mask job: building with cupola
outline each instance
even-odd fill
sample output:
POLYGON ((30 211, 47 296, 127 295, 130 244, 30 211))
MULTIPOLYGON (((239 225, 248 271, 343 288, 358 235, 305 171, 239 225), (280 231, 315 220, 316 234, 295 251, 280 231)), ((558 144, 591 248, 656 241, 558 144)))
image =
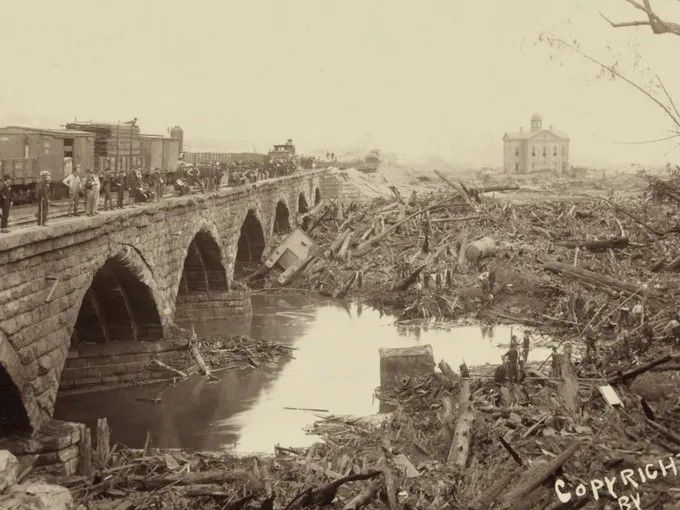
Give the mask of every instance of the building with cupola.
POLYGON ((556 173, 565 173, 570 169, 569 158, 569 145, 570 139, 566 133, 554 130, 552 125, 547 129, 543 128, 541 115, 535 113, 530 120, 530 129, 526 132, 521 126, 518 132, 506 132, 503 137, 503 168, 506 173, 529 173, 533 171, 541 171, 550 170, 556 173))

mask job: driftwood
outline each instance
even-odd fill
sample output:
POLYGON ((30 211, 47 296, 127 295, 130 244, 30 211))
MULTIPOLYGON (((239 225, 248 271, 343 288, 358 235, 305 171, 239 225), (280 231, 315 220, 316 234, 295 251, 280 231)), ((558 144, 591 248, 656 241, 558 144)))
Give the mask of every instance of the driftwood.
POLYGON ((339 289, 337 291, 333 296, 335 298, 341 298, 345 297, 347 293, 356 279, 358 275, 358 272, 355 272, 343 286, 339 289))
POLYGON ((656 430, 666 437, 668 439, 679 445, 680 445, 680 434, 677 433, 670 430, 656 422, 648 418, 645 418, 645 421, 656 430))
POLYGON ((345 505, 342 510, 357 510, 362 507, 375 497, 381 485, 381 481, 375 481, 370 484, 365 488, 358 494, 347 503, 345 505))
POLYGON ((142 484, 145 488, 160 488, 171 484, 177 485, 220 484, 227 482, 235 482, 248 480, 251 476, 251 472, 243 470, 233 469, 230 470, 218 469, 206 471, 189 473, 183 472, 173 474, 150 477, 143 475, 130 475, 128 479, 142 484))
POLYGON ((584 443, 579 442, 575 442, 556 457, 543 464, 536 464, 522 475, 518 485, 515 489, 507 493, 500 504, 500 508, 507 509, 530 494, 544 482, 568 460, 569 460, 584 443))
POLYGON ((347 229, 340 232, 336 238, 331 243, 325 253, 326 256, 329 257, 336 253, 342 245, 346 237, 352 233, 352 230, 347 229))
POLYGON ((613 238, 602 240, 567 240, 556 243, 558 245, 570 248, 582 248, 594 251, 613 249, 623 249, 629 245, 629 240, 625 237, 613 237, 613 238))
POLYGON ((561 380, 560 389, 560 395, 562 398, 562 402, 569 411, 575 416, 579 411, 578 381, 574 367, 566 354, 560 353, 556 353, 552 354, 554 375, 561 380))
POLYGON ((92 451, 91 432, 90 428, 81 423, 79 426, 80 431, 79 452, 78 470, 79 474, 88 478, 92 476, 93 472, 92 465, 92 451))
POLYGON ((479 193, 484 193, 500 191, 517 191, 520 189, 519 186, 510 186, 499 185, 495 186, 488 186, 475 189, 479 193))
POLYGON ((516 473, 515 471, 510 471, 498 479, 497 482, 484 492, 477 496, 468 506, 469 510, 487 510, 492 502, 503 492, 506 491, 516 473))
POLYGON ((337 257, 340 259, 346 259, 348 252, 353 236, 354 232, 350 231, 343 241, 341 246, 337 253, 337 257))
POLYGON ((452 440, 447 459, 449 465, 461 468, 465 468, 469 455, 471 435, 471 430, 474 419, 474 408, 470 398, 470 380, 466 378, 461 381, 458 403, 458 415, 455 426, 452 440))
POLYGON ((97 422, 96 437, 96 458, 100 465, 105 466, 108 460, 110 449, 110 429, 107 422, 107 418, 99 418, 97 422))
MULTIPOLYGON (((539 257, 538 259, 543 265, 545 269, 563 274, 565 276, 590 283, 596 286, 608 287, 631 294, 640 293, 641 287, 637 285, 624 282, 618 279, 590 271, 582 268, 560 263, 549 259, 545 257, 539 257)), ((652 288, 648 288, 647 294, 654 297, 662 297, 661 292, 652 288)))
POLYGON ((460 378, 452 369, 446 361, 442 360, 438 363, 438 367, 442 373, 451 383, 453 386, 459 382, 460 378))
POLYGON ((624 382, 629 379, 647 371, 655 367, 673 359, 673 355, 666 355, 634 369, 616 375, 608 378, 607 381, 608 384, 615 384, 620 382, 624 382))
POLYGON ((441 207, 459 197, 461 194, 457 194, 427 207, 421 209, 402 219, 381 233, 360 244, 353 253, 357 256, 361 256, 367 253, 380 241, 398 228, 412 219, 428 211, 441 207))
POLYGON ((164 369, 174 373, 183 379, 187 377, 187 374, 184 372, 168 365, 157 359, 153 359, 152 362, 158 366, 164 369))
POLYGON ((198 348, 198 339, 195 331, 192 326, 191 338, 189 343, 190 347, 190 351, 192 355, 197 363, 201 371, 205 376, 210 377, 212 376, 211 370, 205 362, 198 348))

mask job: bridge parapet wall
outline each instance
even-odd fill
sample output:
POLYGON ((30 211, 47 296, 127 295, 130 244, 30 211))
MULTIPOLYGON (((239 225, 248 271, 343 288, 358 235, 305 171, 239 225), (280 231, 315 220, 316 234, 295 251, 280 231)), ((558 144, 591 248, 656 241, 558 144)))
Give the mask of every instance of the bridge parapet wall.
POLYGON ((219 246, 229 282, 233 278, 238 240, 243 222, 250 209, 263 225, 265 248, 271 241, 276 206, 279 201, 289 204, 290 222, 295 226, 299 194, 303 193, 309 203, 313 203, 316 189, 324 196, 324 171, 313 171, 207 194, 171 198, 140 207, 61 222, 47 227, 32 227, 7 234, 0 238, 0 376, 4 370, 16 387, 30 424, 35 430, 46 417, 51 417, 64 364, 81 305, 97 271, 113 258, 148 289, 157 310, 163 334, 174 319, 176 299, 189 246, 199 231, 209 232, 219 246))

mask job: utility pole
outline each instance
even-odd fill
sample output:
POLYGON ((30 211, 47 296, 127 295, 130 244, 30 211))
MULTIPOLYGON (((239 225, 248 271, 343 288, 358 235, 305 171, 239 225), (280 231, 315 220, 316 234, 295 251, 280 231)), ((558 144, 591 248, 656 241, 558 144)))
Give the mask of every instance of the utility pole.
POLYGON ((115 168, 117 174, 119 171, 119 148, 120 128, 120 121, 118 121, 117 126, 116 148, 116 152, 115 159, 116 157, 115 164, 115 168))

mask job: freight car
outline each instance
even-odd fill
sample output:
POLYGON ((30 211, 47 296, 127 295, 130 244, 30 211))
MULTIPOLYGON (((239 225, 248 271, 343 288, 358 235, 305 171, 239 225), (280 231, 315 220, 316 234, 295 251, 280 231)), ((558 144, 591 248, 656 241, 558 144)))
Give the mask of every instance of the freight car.
POLYGON ((58 198, 66 195, 67 191, 61 182, 65 178, 64 171, 67 160, 80 164, 82 168, 92 168, 94 163, 94 134, 78 130, 62 129, 47 129, 16 126, 0 127, 0 174, 12 176, 13 188, 16 192, 27 191, 33 188, 39 177, 40 170, 50 170, 52 178, 54 198, 58 198))

